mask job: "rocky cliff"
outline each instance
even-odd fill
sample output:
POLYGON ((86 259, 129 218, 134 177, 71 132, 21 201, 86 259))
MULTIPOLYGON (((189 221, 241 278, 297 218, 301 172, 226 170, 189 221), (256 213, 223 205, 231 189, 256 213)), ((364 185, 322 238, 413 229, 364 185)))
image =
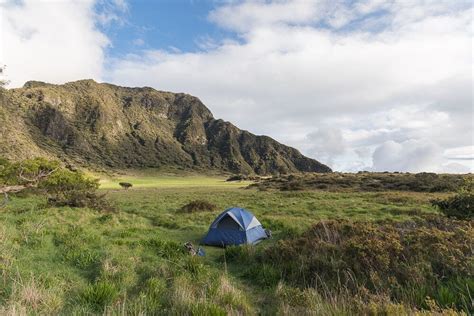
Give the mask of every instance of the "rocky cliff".
POLYGON ((83 80, 60 85, 56 85, 39 82, 27 82, 23 88, 7 90, 0 88, 0 155, 14 160, 36 156, 44 156, 83 166, 105 166, 116 169, 173 166, 188 169, 212 169, 245 174, 270 174, 296 172, 331 172, 330 168, 303 155, 295 149, 281 144, 269 137, 254 135, 220 119, 215 119, 207 107, 197 98, 186 94, 157 91, 151 88, 128 88, 87 80, 83 80))

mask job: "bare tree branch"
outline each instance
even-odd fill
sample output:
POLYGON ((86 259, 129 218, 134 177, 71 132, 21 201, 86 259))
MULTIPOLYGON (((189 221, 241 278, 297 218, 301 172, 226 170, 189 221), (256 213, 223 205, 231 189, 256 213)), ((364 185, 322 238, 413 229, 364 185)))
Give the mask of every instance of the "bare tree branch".
POLYGON ((42 170, 37 173, 34 177, 35 178, 27 178, 23 175, 24 169, 21 169, 19 176, 22 180, 33 183, 39 182, 41 180, 48 177, 58 169, 59 168, 56 168, 50 171, 42 170))

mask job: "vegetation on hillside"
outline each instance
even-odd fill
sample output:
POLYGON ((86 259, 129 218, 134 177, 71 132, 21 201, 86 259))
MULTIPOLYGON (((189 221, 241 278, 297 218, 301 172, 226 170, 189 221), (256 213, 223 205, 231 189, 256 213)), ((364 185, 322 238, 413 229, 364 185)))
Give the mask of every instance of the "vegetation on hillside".
POLYGON ((276 176, 269 178, 263 178, 258 182, 250 186, 263 190, 270 189, 276 189, 284 191, 313 190, 336 191, 403 191, 426 192, 453 192, 458 190, 464 183, 464 179, 468 178, 473 179, 473 175, 440 174, 430 173, 390 173, 386 172, 380 173, 361 172, 357 173, 325 173, 296 174, 276 176))
POLYGON ((304 156, 295 149, 284 145, 266 136, 258 136, 242 130, 230 123, 213 117, 209 109, 197 98, 187 94, 158 91, 151 88, 131 88, 96 82, 92 80, 82 80, 61 85, 56 85, 33 81, 27 82, 22 89, 0 90, 0 142, 1 154, 11 159, 25 159, 34 156, 54 157, 79 166, 110 169, 174 167, 189 170, 193 169, 203 171, 214 170, 250 174, 270 174, 294 172, 331 172, 330 168, 313 159, 304 156))
POLYGON ((470 179, 466 179, 464 185, 460 187, 459 192, 455 195, 449 197, 445 199, 438 199, 433 201, 433 205, 437 206, 441 211, 444 214, 449 217, 466 220, 470 219, 474 219, 474 182, 472 178, 468 178, 470 179))

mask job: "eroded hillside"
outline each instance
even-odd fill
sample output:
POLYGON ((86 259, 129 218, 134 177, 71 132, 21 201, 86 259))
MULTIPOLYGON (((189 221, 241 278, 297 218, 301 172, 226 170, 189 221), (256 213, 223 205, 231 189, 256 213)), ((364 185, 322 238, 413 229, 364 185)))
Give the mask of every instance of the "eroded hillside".
POLYGON ((38 82, 27 82, 22 89, 0 90, 0 155, 13 159, 27 158, 35 156, 45 156, 59 159, 70 164, 103 166, 113 168, 134 168, 171 166, 188 169, 213 169, 248 174, 268 174, 298 172, 331 172, 330 168, 303 155, 295 149, 281 144, 267 136, 257 136, 242 130, 230 123, 214 118, 211 112, 198 98, 182 93, 161 92, 151 88, 128 88, 87 80, 82 80, 62 85, 55 85, 38 82))

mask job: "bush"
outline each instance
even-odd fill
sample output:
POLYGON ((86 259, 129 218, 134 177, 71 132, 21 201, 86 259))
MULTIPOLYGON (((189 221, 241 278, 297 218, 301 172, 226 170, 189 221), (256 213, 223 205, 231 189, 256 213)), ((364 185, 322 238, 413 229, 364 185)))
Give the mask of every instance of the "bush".
POLYGON ((39 188, 44 189, 49 195, 48 200, 48 204, 54 206, 87 207, 98 210, 114 210, 114 207, 105 199, 105 195, 100 195, 96 193, 99 186, 98 180, 89 178, 79 171, 71 171, 67 169, 59 169, 44 181, 40 184, 39 188))
POLYGON ((89 178, 85 176, 82 172, 78 171, 72 171, 65 169, 60 169, 55 172, 49 177, 41 183, 40 188, 43 188, 52 194, 61 194, 65 192, 76 191, 94 191, 98 189, 99 185, 98 180, 89 178))
POLYGON ((262 178, 260 176, 240 175, 232 175, 234 176, 230 176, 226 181, 230 182, 235 181, 258 181, 262 178))
POLYGON ((434 201, 433 204, 439 208, 443 214, 449 217, 466 220, 470 219, 474 219, 474 194, 458 194, 447 199, 434 201))
POLYGON ((297 181, 293 181, 286 183, 281 186, 280 190, 283 191, 295 191, 304 190, 304 188, 303 184, 297 181))
POLYGON ((246 179, 246 177, 242 175, 234 175, 232 176, 231 176, 226 180, 227 182, 238 181, 242 181, 246 179))
POLYGON ((132 187, 134 186, 130 183, 126 182, 119 182, 119 185, 126 190, 132 187))
POLYGON ((474 219, 474 181, 471 179, 465 181, 465 184, 461 188, 457 194, 446 199, 442 200, 436 200, 432 201, 433 205, 439 208, 441 212, 447 216, 459 219, 464 220, 474 219))
POLYGON ((92 209, 99 210, 115 211, 115 207, 105 198, 105 194, 100 195, 95 192, 79 191, 73 190, 75 191, 67 191, 60 194, 52 194, 48 199, 48 204, 52 206, 61 207, 61 206, 78 207, 87 207, 92 209))
POLYGON ((470 287, 474 282, 474 263, 472 247, 474 243, 474 229, 469 222, 452 220, 444 217, 430 217, 401 223, 391 222, 376 223, 372 222, 322 221, 317 224, 300 236, 280 241, 276 244, 254 254, 246 274, 266 286, 273 285, 280 277, 291 285, 303 288, 311 287, 322 293, 333 295, 340 293, 365 298, 381 295, 422 308, 428 296, 434 299, 439 306, 466 309, 469 301, 469 290, 460 291, 459 288, 470 287))
POLYGON ((469 175, 422 173, 415 174, 407 173, 374 173, 364 172, 355 174, 351 173, 314 173, 295 175, 282 175, 262 179, 257 183, 250 185, 250 187, 256 187, 261 190, 274 188, 283 191, 310 190, 349 191, 385 191, 389 190, 402 191, 427 192, 454 192, 459 189, 465 178, 473 178, 469 175))
POLYGON ((182 207, 181 206, 180 212, 185 213, 204 212, 209 211, 213 211, 217 210, 217 206, 216 205, 205 200, 195 200, 191 202, 190 202, 182 207))
POLYGON ((58 161, 52 161, 42 158, 22 160, 21 162, 11 163, 4 159, 0 159, 0 186, 18 185, 27 189, 45 192, 48 196, 48 204, 54 206, 87 207, 95 209, 101 209, 112 210, 114 209, 103 196, 96 193, 99 186, 98 180, 89 178, 83 173, 79 171, 74 171, 61 167, 58 161))
POLYGON ((48 175, 60 167, 59 162, 55 161, 50 161, 43 158, 37 158, 24 160, 20 162, 12 163, 5 159, 0 158, 0 185, 19 185, 30 184, 44 180, 40 175, 48 175))

